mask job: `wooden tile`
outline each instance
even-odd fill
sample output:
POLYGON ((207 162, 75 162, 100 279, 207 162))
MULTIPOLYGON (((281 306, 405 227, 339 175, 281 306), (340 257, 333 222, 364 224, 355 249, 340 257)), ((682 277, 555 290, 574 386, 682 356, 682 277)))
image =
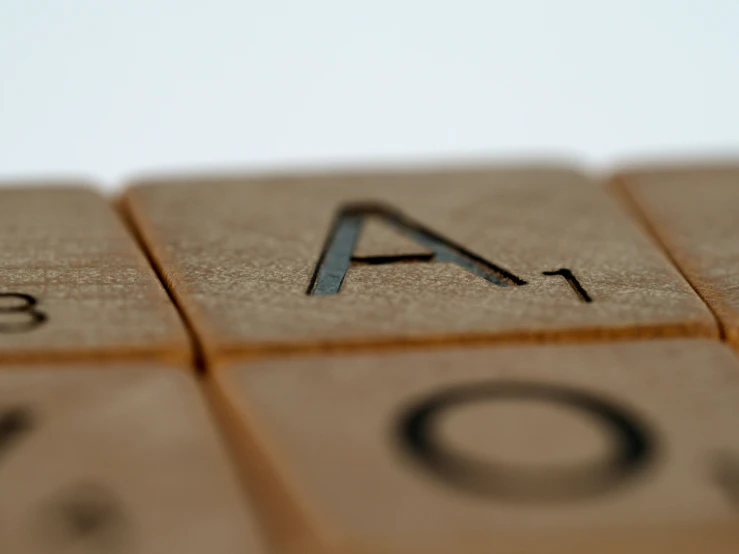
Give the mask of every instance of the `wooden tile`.
POLYGON ((729 553, 739 549, 739 436, 735 430, 739 414, 739 364, 727 346, 703 338, 572 345, 516 346, 273 358, 242 362, 212 374, 212 385, 226 409, 246 463, 272 468, 272 475, 261 475, 263 497, 283 507, 270 515, 281 520, 284 551, 341 552, 373 554, 517 552, 521 553, 622 552, 729 553), (301 536, 301 548, 289 548, 301 536))
POLYGON ((260 537, 235 472, 193 378, 182 371, 162 365, 112 365, 101 372, 98 366, 26 366, 21 369, 5 366, 0 374, 0 552, 18 554, 71 553, 149 554, 264 553, 260 537))
POLYGON ((739 346, 739 165, 732 167, 687 167, 642 169, 624 173, 616 180, 645 218, 646 222, 696 289, 718 316, 730 341, 739 346))
POLYGON ((210 356, 260 351, 446 341, 528 340, 622 336, 717 335, 714 318, 674 267, 601 188, 573 172, 560 169, 512 169, 373 175, 316 175, 311 177, 199 178, 141 183, 127 192, 125 203, 171 288, 192 321, 210 356), (569 270, 570 274, 544 275, 562 268, 569 270), (359 233, 365 223, 369 234, 359 233))
POLYGON ((164 357, 183 361, 190 357, 187 335, 175 309, 147 260, 105 199, 91 190, 76 187, 40 188, 0 189, 0 359, 5 362, 35 359, 70 359, 112 357, 164 357))

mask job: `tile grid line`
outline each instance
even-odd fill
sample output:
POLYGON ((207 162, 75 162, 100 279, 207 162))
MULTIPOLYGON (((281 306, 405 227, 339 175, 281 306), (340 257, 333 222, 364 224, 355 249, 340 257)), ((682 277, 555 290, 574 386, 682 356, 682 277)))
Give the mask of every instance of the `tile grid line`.
POLYGON ((726 330, 721 320, 713 308, 683 269, 672 254, 663 239, 649 219, 647 215, 627 186, 626 179, 623 175, 616 174, 611 178, 612 185, 611 190, 633 219, 667 258, 689 285, 711 313, 717 325, 721 342, 726 342, 726 330))
POLYGON ((201 376, 205 373, 207 362, 203 347, 192 321, 177 298, 164 272, 163 268, 154 255, 153 251, 131 209, 127 199, 120 197, 114 204, 115 210, 119 215, 133 239, 149 263, 163 289, 176 309, 188 335, 192 353, 193 364, 197 374, 201 376))

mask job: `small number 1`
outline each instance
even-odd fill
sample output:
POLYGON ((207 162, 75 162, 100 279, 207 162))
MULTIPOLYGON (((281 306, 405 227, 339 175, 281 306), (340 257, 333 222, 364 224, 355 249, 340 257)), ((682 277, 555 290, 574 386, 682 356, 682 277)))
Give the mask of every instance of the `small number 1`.
POLYGON ((562 268, 555 271, 547 271, 543 272, 543 275, 548 276, 554 276, 559 275, 565 278, 567 282, 573 290, 583 302, 589 303, 593 300, 574 275, 570 269, 562 268))

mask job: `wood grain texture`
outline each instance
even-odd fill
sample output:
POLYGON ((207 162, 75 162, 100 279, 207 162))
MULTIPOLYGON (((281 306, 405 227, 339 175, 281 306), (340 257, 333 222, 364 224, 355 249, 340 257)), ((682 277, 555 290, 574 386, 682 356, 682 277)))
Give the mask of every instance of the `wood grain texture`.
POLYGON ((188 554, 217 553, 260 554, 266 552, 236 475, 193 377, 176 367, 157 364, 135 365, 116 363, 101 371, 98 365, 3 367, 0 377, 0 552, 18 554, 68 553, 73 554, 154 554, 171 553, 188 554))
POLYGON ((573 345, 516 346, 304 356, 244 361, 209 376, 245 465, 262 467, 260 500, 268 505, 285 552, 360 554, 392 554, 465 552, 570 553, 736 552, 739 547, 739 438, 735 430, 739 409, 739 364, 726 345, 703 339, 668 339, 664 340, 573 345), (402 424, 432 400, 436 400, 436 418, 427 435, 433 443, 425 457, 413 455, 402 424), (643 439, 641 455, 615 424, 597 416, 596 407, 605 405, 623 417, 643 439), (430 453, 446 455, 440 469, 428 463, 430 453), (625 458, 615 455, 624 444, 632 446, 625 458), (461 466, 458 457, 472 460, 461 466), (572 398, 587 398, 579 405, 572 398))
POLYGON ((730 342, 739 347, 739 165, 732 166, 664 167, 643 168, 624 172, 617 177, 616 183, 628 196, 643 216, 648 226, 662 243, 688 279, 717 315, 730 342))
MULTIPOLYGON (((194 326, 209 358, 266 351, 449 341, 535 340, 643 336, 718 335, 714 318, 679 273, 601 188, 571 170, 525 168, 449 172, 249 178, 236 176, 141 182, 127 191, 124 202, 170 288, 194 326), (360 201, 384 204, 528 282, 523 286, 498 287, 454 263, 426 263, 356 264, 349 269, 339 294, 318 297, 305 294, 340 207, 360 201), (594 302, 584 303, 561 276, 543 276, 542 272, 570 268, 594 302)), ((394 240, 394 231, 377 232, 378 224, 370 221, 369 234, 357 243, 361 255, 428 253, 426 249, 394 240)))
POLYGON ((91 190, 71 187, 0 189, 0 359, 4 362, 94 358, 156 357, 185 361, 191 356, 186 332, 176 310, 145 257, 104 198, 91 190), (30 300, 18 295, 29 295, 37 301, 37 305, 29 308, 30 300), (43 323, 33 317, 46 317, 43 323))

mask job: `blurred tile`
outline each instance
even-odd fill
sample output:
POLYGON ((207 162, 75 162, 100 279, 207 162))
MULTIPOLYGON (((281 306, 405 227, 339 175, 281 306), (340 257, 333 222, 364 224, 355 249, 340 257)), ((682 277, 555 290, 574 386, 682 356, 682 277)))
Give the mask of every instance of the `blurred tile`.
POLYGON ((0 377, 0 552, 17 554, 72 553, 148 554, 265 553, 235 473, 193 378, 179 368, 155 364, 127 365, 118 363, 101 370, 97 365, 3 367, 0 377))
POLYGON ((269 513, 287 551, 345 552, 394 554, 463 552, 471 554, 492 552, 571 553, 736 552, 739 547, 739 528, 736 524, 739 505, 739 364, 727 346, 701 338, 594 344, 441 349, 426 351, 304 356, 245 361, 213 373, 211 382, 246 467, 262 467, 260 501, 273 507, 269 513))

